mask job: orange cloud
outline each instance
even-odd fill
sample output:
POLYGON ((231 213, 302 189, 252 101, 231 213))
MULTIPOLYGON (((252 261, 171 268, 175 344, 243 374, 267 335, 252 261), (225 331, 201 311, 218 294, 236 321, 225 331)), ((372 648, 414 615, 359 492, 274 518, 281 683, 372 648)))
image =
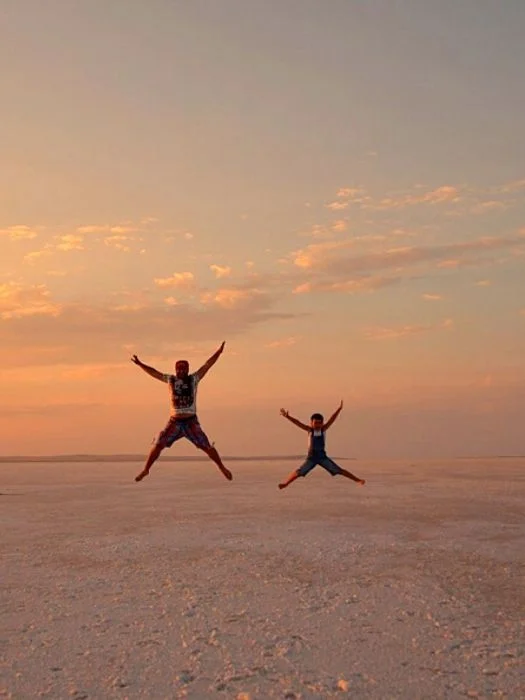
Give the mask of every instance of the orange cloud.
POLYGON ((140 231, 140 228, 132 224, 124 223, 126 224, 118 224, 114 225, 110 224, 96 225, 84 225, 77 228, 76 232, 81 235, 96 233, 100 233, 117 234, 115 235, 134 233, 140 231))
POLYGON ((174 340, 173 329, 182 329, 185 342, 219 341, 223 338, 232 337, 273 319, 285 320, 295 317, 292 313, 278 312, 273 309, 278 299, 259 290, 242 288, 216 291, 204 299, 204 304, 153 302, 145 304, 131 302, 117 306, 70 303, 55 304, 44 287, 23 288, 13 283, 0 288, 0 318, 3 355, 3 367, 23 367, 89 364, 104 362, 121 362, 125 347, 134 347, 133 351, 157 356, 171 350, 174 340))
POLYGON ((293 253, 293 262, 297 267, 304 268, 309 268, 313 267, 327 256, 336 251, 350 248, 354 245, 353 241, 348 239, 343 241, 329 241, 321 243, 312 244, 303 249, 293 253))
POLYGON ((314 292, 335 292, 351 294, 375 291, 384 287, 400 283, 402 281, 400 277, 360 276, 342 281, 323 282, 318 280, 314 282, 307 282, 296 286, 292 291, 293 294, 304 294, 314 292))
POLYGON ((230 266, 223 266, 212 264, 209 269, 214 273, 216 278, 222 278, 230 276, 232 271, 230 266))
POLYGON ((0 236, 5 236, 12 240, 27 240, 36 238, 38 236, 38 232, 34 229, 25 225, 15 225, 6 228, 0 229, 0 236))
POLYGON ((403 208, 407 206, 422 204, 429 204, 434 205, 447 202, 458 203, 462 198, 459 189, 455 186, 445 185, 434 189, 420 195, 408 194, 397 197, 387 197, 382 199, 377 207, 380 209, 396 209, 403 208))
POLYGON ((293 290, 292 290, 294 294, 302 294, 307 293, 313 290, 313 288, 312 283, 308 282, 307 282, 296 286, 293 290))
POLYGON ((360 277, 339 282, 335 282, 331 284, 320 287, 321 291, 345 292, 350 294, 375 290, 401 282, 399 278, 371 276, 360 277))
POLYGON ((51 301, 50 294, 45 285, 34 285, 26 287, 20 284, 13 282, 0 285, 0 318, 6 320, 38 315, 44 315, 57 316, 60 312, 61 307, 51 301))
POLYGON ((434 301, 441 300, 443 299, 442 295, 438 294, 424 293, 423 295, 422 293, 422 298, 429 301, 434 301))
POLYGON ((154 281, 157 286, 161 288, 185 288, 193 286, 195 280, 193 273, 187 271, 185 272, 175 272, 171 277, 163 278, 155 278, 154 281))
POLYGON ((258 289, 228 288, 223 288, 218 290, 210 292, 205 292, 201 294, 201 302, 205 305, 214 304, 226 308, 231 308, 246 304, 256 297, 262 294, 258 289))
POLYGON ((351 256, 341 254, 354 247, 354 243, 364 240, 364 237, 314 244, 293 253, 293 262, 298 268, 314 269, 318 271, 329 271, 343 275, 350 273, 411 266, 434 262, 441 267, 455 267, 470 263, 491 252, 506 249, 522 250, 525 243, 525 233, 520 233, 514 236, 502 237, 488 237, 466 242, 434 246, 407 246, 391 248, 377 252, 367 252, 351 256))
POLYGON ((126 243, 130 240, 128 236, 119 234, 109 236, 104 239, 104 244, 112 247, 118 250, 125 252, 129 252, 131 249, 126 243))
POLYGON ((103 233, 108 231, 108 226, 104 225, 84 225, 86 226, 81 226, 76 229, 77 233, 82 235, 86 234, 97 233, 103 233))
POLYGON ((390 340, 409 336, 418 335, 425 332, 441 329, 449 329, 453 327, 453 321, 450 319, 446 319, 439 324, 435 325, 407 325, 396 327, 384 327, 368 328, 363 331, 363 335, 370 340, 390 340))
POLYGON ((338 190, 337 195, 338 198, 353 199, 362 197, 366 191, 362 188, 343 187, 338 190))
POLYGON ((439 262, 437 266, 440 268, 447 269, 453 269, 458 267, 461 266, 461 260, 457 259, 450 259, 448 260, 444 260, 439 262))
POLYGON ((299 338, 294 336, 289 337, 278 340, 276 340, 266 344, 265 347, 272 349, 290 347, 294 345, 298 342, 299 338))
POLYGON ((346 209, 349 205, 349 201, 338 201, 336 200, 326 205, 327 208, 332 210, 333 211, 337 211, 346 209))
POLYGON ((83 237, 79 235, 67 234, 58 237, 59 242, 56 246, 57 250, 65 251, 80 250, 84 250, 83 237))
POLYGON ((32 265, 36 263, 39 260, 50 255, 51 253, 49 249, 45 249, 41 250, 33 251, 26 254, 23 259, 23 262, 32 265))
POLYGON ((336 220, 331 226, 331 229, 336 232, 342 232, 346 231, 347 227, 347 222, 343 219, 338 219, 340 220, 336 220))
POLYGON ((502 201, 494 200, 487 200, 489 201, 480 202, 473 206, 470 213, 479 214, 483 214, 506 209, 508 206, 508 204, 502 201))
POLYGON ((506 183, 494 189, 498 192, 505 193, 511 193, 520 191, 525 189, 525 179, 521 179, 506 183))

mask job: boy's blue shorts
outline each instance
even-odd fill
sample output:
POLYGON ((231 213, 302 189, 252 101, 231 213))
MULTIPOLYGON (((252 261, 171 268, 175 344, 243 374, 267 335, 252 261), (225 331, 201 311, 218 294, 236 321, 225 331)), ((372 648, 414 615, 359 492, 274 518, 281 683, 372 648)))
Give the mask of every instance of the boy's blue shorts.
POLYGON ((341 468, 331 459, 327 456, 321 457, 310 456, 305 461, 297 471, 297 476, 305 477, 314 467, 318 465, 322 467, 326 470, 333 476, 341 474, 341 468))

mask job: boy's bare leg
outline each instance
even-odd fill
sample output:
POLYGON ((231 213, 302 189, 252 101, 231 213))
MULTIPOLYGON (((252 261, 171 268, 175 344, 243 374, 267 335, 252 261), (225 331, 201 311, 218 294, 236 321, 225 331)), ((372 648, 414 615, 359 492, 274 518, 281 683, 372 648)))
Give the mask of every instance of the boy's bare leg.
POLYGON ((163 446, 156 444, 151 450, 147 459, 144 469, 135 477, 135 481, 139 482, 148 475, 153 464, 158 458, 164 448, 163 446))
POLYGON ((213 445, 207 448, 202 448, 203 450, 210 458, 219 468, 225 478, 231 481, 233 478, 232 473, 223 464, 219 454, 213 445))
POLYGON ((299 477, 297 470, 295 470, 295 471, 291 473, 285 481, 278 484, 278 488, 280 489, 284 489, 285 488, 299 477))
POLYGON ((340 474, 356 482, 361 486, 365 485, 365 480, 359 478, 354 475, 345 469, 344 469, 340 467, 340 474))

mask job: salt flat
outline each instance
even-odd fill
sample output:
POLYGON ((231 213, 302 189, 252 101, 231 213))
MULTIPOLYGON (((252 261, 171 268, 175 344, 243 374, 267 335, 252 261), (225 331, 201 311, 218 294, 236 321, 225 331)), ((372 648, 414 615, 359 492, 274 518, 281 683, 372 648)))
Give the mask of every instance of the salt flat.
POLYGON ((523 697, 525 582, 525 459, 398 463, 345 462, 346 467, 368 480, 363 489, 340 477, 333 479, 320 469, 281 492, 276 484, 295 464, 230 462, 235 481, 228 483, 211 463, 159 464, 142 484, 133 483, 141 464, 0 464, 1 557, 3 668, 0 689, 7 698, 252 698, 402 698, 523 697))

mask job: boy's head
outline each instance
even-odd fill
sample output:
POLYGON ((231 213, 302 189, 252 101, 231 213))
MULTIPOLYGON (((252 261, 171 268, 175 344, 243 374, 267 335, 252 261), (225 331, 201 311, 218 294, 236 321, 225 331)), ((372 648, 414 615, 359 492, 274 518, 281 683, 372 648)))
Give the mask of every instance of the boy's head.
POLYGON ((316 430, 318 430, 322 429, 324 422, 324 418, 322 414, 318 413, 314 413, 311 417, 311 427, 316 430))

